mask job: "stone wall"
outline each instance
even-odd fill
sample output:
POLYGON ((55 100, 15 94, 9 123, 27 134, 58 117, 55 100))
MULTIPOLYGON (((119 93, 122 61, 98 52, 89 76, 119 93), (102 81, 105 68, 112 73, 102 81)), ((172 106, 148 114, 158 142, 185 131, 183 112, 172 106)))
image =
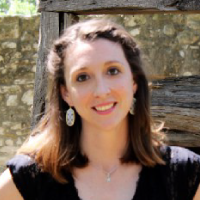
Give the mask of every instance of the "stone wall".
MULTIPOLYGON (((0 18, 0 114, 0 172, 3 170, 6 160, 13 156, 17 148, 22 144, 30 130, 30 121, 34 82, 34 76, 36 65, 38 43, 39 25, 39 16, 35 16, 30 18, 18 17, 8 17, 0 18)), ((200 75, 200 69, 200 14, 181 15, 163 14, 154 14, 156 15, 116 16, 107 16, 117 22, 123 24, 139 42, 143 53, 143 57, 145 68, 151 78, 160 78, 168 76, 177 76, 200 75)))
POLYGON ((0 20, 0 114, 0 167, 4 165, 5 161, 13 155, 18 147, 21 145, 30 129, 30 121, 31 109, 33 98, 34 77, 35 73, 38 44, 39 26, 39 16, 35 16, 30 18, 20 17, 14 16, 16 17, 1 17, 0 20))
MULTIPOLYGON (((128 15, 108 16, 108 17, 125 26, 136 39, 141 47, 143 54, 143 59, 146 71, 153 78, 160 78, 170 76, 179 76, 200 75, 200 69, 199 65, 200 59, 200 14, 153 14, 155 15, 146 14, 144 15, 138 15, 132 16, 128 15)), ((83 16, 83 18, 91 18, 87 17, 83 16)))

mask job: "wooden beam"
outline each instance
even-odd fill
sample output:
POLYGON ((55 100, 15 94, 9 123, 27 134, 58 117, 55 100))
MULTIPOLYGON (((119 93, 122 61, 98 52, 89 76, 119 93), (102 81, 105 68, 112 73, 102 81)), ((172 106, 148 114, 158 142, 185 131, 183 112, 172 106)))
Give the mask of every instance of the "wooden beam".
POLYGON ((166 127, 173 130, 189 132, 195 133, 200 135, 200 109, 196 109, 179 107, 175 107, 175 105, 173 106, 151 106, 152 115, 154 119, 163 121, 164 123, 165 121, 165 127, 166 127))
POLYGON ((71 14, 62 14, 50 12, 42 12, 41 16, 40 29, 40 36, 37 66, 35 78, 35 82, 33 106, 33 110, 31 122, 31 126, 32 128, 35 126, 42 116, 45 110, 45 101, 47 85, 47 81, 46 62, 49 51, 54 40, 59 37, 59 36, 66 27, 73 23, 77 21, 78 19, 77 17, 71 14))
POLYGON ((168 12, 185 11, 200 12, 200 1, 198 0, 147 0, 119 0, 121 1, 115 0, 78 0, 39 0, 38 10, 39 12, 43 11, 58 12, 69 12, 77 14, 121 14, 123 13, 132 14, 140 12, 168 12))
POLYGON ((159 80, 154 80, 151 87, 152 89, 152 106, 167 106, 176 107, 187 108, 200 109, 200 76, 189 76, 187 77, 167 78, 159 80))
POLYGON ((200 147, 200 135, 196 135, 191 133, 192 134, 184 133, 177 133, 175 130, 174 132, 170 132, 166 134, 166 137, 165 142, 169 145, 177 146, 188 147, 200 147))
POLYGON ((165 122, 165 128, 168 130, 167 135, 167 140, 168 144, 189 147, 200 147, 200 76, 191 76, 187 77, 167 78, 159 80, 154 80, 151 85, 152 91, 152 104, 151 109, 152 115, 155 120, 159 120, 165 122))
POLYGON ((37 65, 35 77, 34 97, 33 104, 33 110, 31 122, 31 127, 33 128, 37 123, 43 114, 43 113, 45 109, 45 100, 47 84, 46 63, 46 59, 53 40, 59 36, 59 14, 57 13, 46 12, 42 12, 40 19, 40 32, 39 47, 37 65))

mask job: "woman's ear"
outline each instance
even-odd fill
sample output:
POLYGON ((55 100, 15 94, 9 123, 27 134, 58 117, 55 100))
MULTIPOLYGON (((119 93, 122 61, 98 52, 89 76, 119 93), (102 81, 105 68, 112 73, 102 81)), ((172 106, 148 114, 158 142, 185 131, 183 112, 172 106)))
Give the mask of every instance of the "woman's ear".
POLYGON ((72 101, 70 97, 70 95, 68 91, 67 90, 66 86, 65 85, 61 85, 60 87, 60 91, 62 98, 69 106, 73 106, 72 101))
POLYGON ((133 90, 134 94, 135 94, 138 88, 138 86, 136 82, 134 80, 133 85, 133 90))

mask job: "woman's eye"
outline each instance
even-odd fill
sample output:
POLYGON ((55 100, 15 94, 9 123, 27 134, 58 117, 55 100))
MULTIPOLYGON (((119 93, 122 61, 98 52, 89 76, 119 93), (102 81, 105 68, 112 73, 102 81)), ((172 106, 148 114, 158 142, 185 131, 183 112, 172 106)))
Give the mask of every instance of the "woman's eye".
POLYGON ((120 71, 116 68, 111 68, 108 70, 108 74, 111 75, 117 75, 120 71))
POLYGON ((83 82, 89 79, 89 76, 86 74, 80 74, 82 75, 78 75, 76 79, 78 82, 83 82))

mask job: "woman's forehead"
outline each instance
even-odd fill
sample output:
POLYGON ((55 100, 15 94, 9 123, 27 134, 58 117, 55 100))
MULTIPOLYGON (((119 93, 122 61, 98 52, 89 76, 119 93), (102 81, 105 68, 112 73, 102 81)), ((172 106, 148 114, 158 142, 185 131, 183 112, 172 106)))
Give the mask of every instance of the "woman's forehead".
POLYGON ((110 41, 106 39, 96 39, 98 40, 90 41, 82 41, 80 40, 75 43, 73 43, 71 47, 68 49, 65 62, 66 65, 71 68, 72 66, 83 67, 93 64, 113 62, 115 61, 120 63, 123 64, 127 64, 127 61, 124 55, 123 49, 122 49, 120 44, 110 41))

